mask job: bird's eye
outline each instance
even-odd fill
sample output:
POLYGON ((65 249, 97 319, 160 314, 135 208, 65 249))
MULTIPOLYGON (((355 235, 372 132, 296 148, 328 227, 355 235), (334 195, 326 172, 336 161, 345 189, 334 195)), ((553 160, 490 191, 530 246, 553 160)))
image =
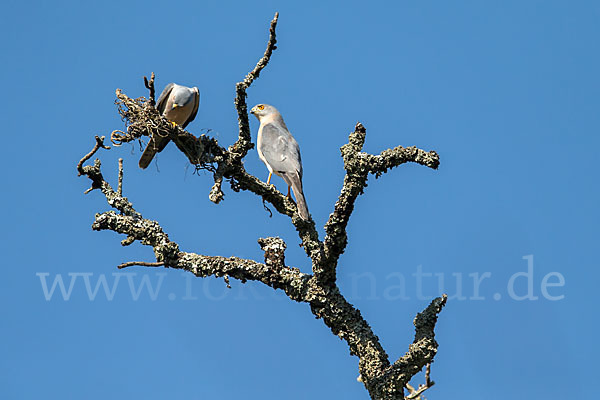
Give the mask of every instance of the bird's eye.
POLYGON ((263 106, 265 105, 258 105, 257 108, 262 111, 262 109, 263 111, 265 107, 263 106))

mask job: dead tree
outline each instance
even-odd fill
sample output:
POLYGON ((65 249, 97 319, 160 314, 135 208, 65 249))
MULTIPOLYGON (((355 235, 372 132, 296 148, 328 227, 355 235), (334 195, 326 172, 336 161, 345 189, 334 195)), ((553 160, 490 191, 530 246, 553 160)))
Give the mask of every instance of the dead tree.
POLYGON ((210 171, 214 178, 214 184, 209 194, 209 200, 218 203, 223 199, 222 182, 228 182, 233 191, 247 190, 259 196, 279 213, 289 216, 298 233, 302 246, 311 262, 312 274, 302 273, 299 269, 285 265, 284 253, 287 245, 278 237, 261 238, 257 240, 264 252, 264 263, 242 258, 204 255, 182 251, 177 243, 171 240, 158 222, 143 217, 122 193, 123 164, 120 159, 118 187, 116 191, 102 176, 100 159, 96 159, 93 165, 83 165, 101 148, 108 149, 103 138, 97 136, 94 148, 78 162, 77 168, 79 175, 86 175, 91 181, 91 187, 85 193, 97 188, 101 191, 110 206, 116 210, 97 214, 92 225, 93 230, 110 230, 127 236, 121 243, 124 247, 136 241, 153 248, 156 262, 129 262, 122 264, 118 268, 135 266, 175 268, 191 272, 198 277, 223 277, 228 284, 231 277, 242 282, 257 281, 284 292, 291 300, 308 304, 312 313, 329 327, 333 333, 347 342, 351 354, 359 358, 359 378, 373 399, 416 399, 433 384, 429 377, 429 365, 433 361, 438 345, 434 338, 434 330, 438 315, 446 302, 446 295, 435 299, 414 319, 415 337, 406 354, 392 363, 370 326, 358 310, 345 299, 336 284, 336 270, 339 258, 347 244, 346 228, 357 198, 365 189, 369 175, 378 176, 409 161, 434 169, 439 166, 439 158, 435 151, 426 152, 415 147, 396 147, 374 155, 362 152, 366 131, 361 123, 357 123, 346 144, 340 147, 346 173, 340 195, 325 226, 325 238, 320 240, 313 220, 304 221, 298 216, 295 203, 273 187, 266 184, 245 170, 242 160, 254 146, 251 140, 246 101, 246 91, 268 63, 276 44, 275 30, 278 18, 276 13, 270 25, 270 33, 266 51, 255 67, 236 87, 235 106, 238 114, 239 136, 236 142, 227 148, 221 147, 216 139, 203 135, 197 137, 165 120, 154 107, 154 74, 145 83, 150 93, 149 99, 142 98, 132 99, 116 89, 118 111, 128 124, 126 131, 114 131, 111 135, 112 142, 117 145, 155 134, 168 136, 196 168, 210 171), (415 388, 408 383, 423 367, 427 367, 425 383, 415 388))

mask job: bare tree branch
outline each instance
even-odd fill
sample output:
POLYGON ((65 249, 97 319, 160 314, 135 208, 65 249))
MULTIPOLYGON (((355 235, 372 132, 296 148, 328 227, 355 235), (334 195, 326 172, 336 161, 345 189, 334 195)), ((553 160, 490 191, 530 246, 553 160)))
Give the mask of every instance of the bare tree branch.
POLYGON ((132 266, 138 266, 153 267, 164 266, 164 262, 146 262, 136 261, 132 261, 130 262, 126 262, 121 264, 116 267, 120 269, 126 268, 132 266))
POLYGON ((101 189, 102 193, 106 196, 109 205, 120 210, 126 215, 136 216, 140 216, 133 208, 132 204, 127 199, 116 192, 111 187, 104 179, 101 172, 101 163, 99 159, 96 159, 93 166, 83 166, 83 163, 92 157, 100 148, 109 149, 109 147, 104 145, 104 136, 100 137, 96 136, 96 144, 90 153, 84 156, 79 162, 77 166, 79 176, 86 175, 92 182, 92 186, 85 192, 87 193, 95 189, 101 189))
POLYGON ((322 270, 318 271, 322 280, 330 282, 335 281, 335 270, 339 256, 344 252, 347 244, 346 228, 350 217, 354 209, 354 204, 358 196, 363 193, 366 186, 369 173, 378 176, 395 166, 408 162, 414 162, 437 170, 439 163, 439 156, 434 152, 426 152, 415 147, 407 148, 400 146, 393 149, 383 151, 380 155, 375 156, 362 152, 366 136, 366 130, 361 123, 357 123, 354 131, 350 134, 348 143, 340 148, 346 172, 341 192, 333 212, 330 216, 325 226, 326 236, 324 240, 324 246, 325 256, 322 270))
POLYGON ((419 400, 421 399, 421 394, 433 386, 434 382, 432 382, 431 385, 422 385, 417 389, 414 388, 408 384, 406 385, 408 389, 412 391, 411 392, 408 396, 405 396, 405 399, 408 400, 416 399, 419 400))
POLYGON ((152 71, 150 80, 149 81, 145 75, 144 78, 144 82, 145 86, 149 91, 149 98, 150 104, 154 106, 155 104, 155 85, 154 87, 155 75, 152 71))
POLYGON ((119 158, 119 168, 118 183, 118 187, 117 192, 118 196, 122 196, 122 192, 123 176, 123 159, 121 158, 119 158))
MULTIPOLYGON (((104 141, 105 137, 103 136, 101 137, 95 136, 96 143, 92 150, 83 157, 80 160, 77 165, 78 175, 79 176, 86 174, 83 164, 93 156, 100 148, 109 149, 110 147, 104 145, 104 141)), ((94 181, 94 179, 91 180, 94 181)))
MULTIPOLYGON (((250 280, 261 282, 275 289, 282 289, 293 301, 306 302, 311 296, 308 292, 314 292, 314 283, 311 283, 311 275, 305 274, 294 268, 281 265, 274 269, 272 265, 263 264, 250 260, 233 257, 208 256, 180 251, 178 244, 170 240, 168 236, 156 221, 125 215, 121 215, 113 211, 108 211, 97 215, 92 226, 92 230, 109 230, 130 236, 145 245, 152 246, 158 263, 152 263, 152 266, 161 265, 170 268, 182 269, 190 272, 199 277, 206 277, 210 276, 221 277, 228 276, 239 280, 243 283, 250 280)), ((134 262, 130 265, 142 265, 138 262, 134 262)))
MULTIPOLYGON (((200 277, 232 277, 243 282, 250 280, 262 282, 275 289, 281 289, 294 301, 309 303, 312 313, 323 320, 333 333, 346 341, 352 354, 359 357, 359 370, 366 388, 374 399, 388 399, 403 398, 402 387, 426 364, 432 360, 437 348, 433 332, 438 315, 446 301, 446 296, 433 301, 430 306, 415 318, 416 333, 414 342, 407 354, 390 366, 389 360, 378 339, 357 309, 347 302, 335 284, 325 283, 315 275, 305 274, 295 268, 284 266, 285 243, 279 238, 260 239, 259 243, 265 252, 265 264, 234 257, 229 258, 181 252, 177 243, 172 242, 156 221, 144 219, 125 198, 119 196, 102 177, 100 161, 96 160, 93 166, 82 166, 82 172, 100 187, 109 204, 122 214, 110 211, 97 215, 92 226, 93 230, 108 230, 127 235, 124 245, 136 240, 153 248, 157 262, 149 264, 186 270, 200 277)), ((96 142, 94 151, 84 157, 89 159, 98 148, 103 147, 103 138, 96 142)), ((138 261, 127 265, 141 265, 138 261)))
POLYGON ((415 338, 407 353, 396 361, 391 368, 391 375, 396 380, 402 382, 409 382, 411 378, 425 366, 431 363, 437 351, 438 344, 435 340, 435 335, 434 331, 438 315, 446 303, 448 296, 444 295, 441 297, 434 299, 427 308, 416 316, 414 321, 415 329, 415 338))
MULTIPOLYGON (((233 257, 210 256, 181 251, 178 244, 170 239, 158 222, 144 218, 122 194, 123 164, 119 163, 118 188, 115 192, 102 175, 100 160, 96 159, 93 165, 83 166, 100 148, 109 149, 104 143, 104 138, 96 137, 95 147, 76 164, 79 175, 86 175, 93 183, 89 190, 100 189, 108 204, 116 210, 97 214, 92 225, 93 230, 109 230, 127 236, 120 242, 124 247, 136 241, 152 248, 156 262, 143 262, 133 261, 121 264, 119 268, 138 266, 175 268, 191 272, 198 277, 222 277, 229 288, 229 277, 244 283, 248 281, 260 282, 274 289, 280 289, 292 300, 309 304, 311 312, 328 326, 333 333, 346 341, 352 354, 359 358, 360 379, 373 399, 404 399, 404 391, 413 376, 432 362, 437 350, 434 331, 438 316, 446 302, 446 295, 436 299, 415 318, 415 338, 407 353, 392 364, 377 337, 359 311, 344 298, 336 283, 336 270, 339 258, 347 246, 346 228, 357 198, 363 192, 370 173, 377 177, 391 169, 407 162, 413 162, 435 169, 439 166, 439 157, 434 151, 426 152, 415 147, 404 148, 400 146, 373 156, 362 151, 366 135, 366 129, 359 122, 349 137, 348 143, 340 148, 346 173, 340 195, 325 226, 326 238, 320 242, 314 221, 304 221, 298 216, 296 204, 277 190, 247 172, 241 162, 252 146, 245 98, 246 91, 268 63, 276 44, 275 31, 278 18, 276 13, 270 27, 270 34, 266 51, 253 70, 236 87, 236 109, 238 113, 239 136, 236 143, 227 148, 222 147, 216 139, 203 135, 197 137, 166 120, 154 107, 154 73, 149 81, 145 78, 145 85, 150 91, 150 100, 130 98, 116 89, 118 111, 128 124, 127 131, 112 131, 111 141, 117 145, 155 134, 168 137, 197 169, 204 169, 213 173, 214 183, 209 194, 210 200, 218 204, 224 197, 222 186, 224 180, 228 181, 233 191, 247 190, 259 196, 281 214, 289 216, 298 233, 302 246, 311 260, 312 274, 303 273, 297 268, 285 265, 285 242, 278 237, 260 238, 258 242, 264 252, 264 263, 233 257)), ((417 398, 425 389, 411 389, 408 399, 417 398)), ((432 387, 427 369, 425 387, 432 387)))
POLYGON ((254 80, 258 78, 263 68, 269 63, 272 52, 276 49, 276 27, 278 20, 279 14, 277 11, 270 25, 269 38, 265 52, 263 56, 258 62, 253 70, 247 74, 244 80, 236 84, 236 91, 235 106, 238 113, 239 137, 236 143, 229 148, 230 153, 232 153, 235 161, 239 161, 246 156, 247 152, 254 147, 252 142, 248 118, 246 99, 246 91, 250 86, 254 80))
POLYGON ((423 400, 421 394, 433 386, 436 383, 430 379, 431 367, 431 362, 426 367, 426 375, 425 373, 426 383, 422 384, 416 389, 408 383, 405 385, 407 389, 409 389, 410 393, 408 396, 404 396, 406 400, 412 400, 414 399, 419 400, 423 400))

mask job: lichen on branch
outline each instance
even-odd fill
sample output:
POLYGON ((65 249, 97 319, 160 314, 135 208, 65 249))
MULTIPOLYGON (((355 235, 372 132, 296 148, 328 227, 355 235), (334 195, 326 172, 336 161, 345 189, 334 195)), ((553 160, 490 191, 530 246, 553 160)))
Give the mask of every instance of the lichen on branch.
POLYGON ((392 363, 377 337, 358 309, 348 302, 337 286, 336 270, 340 256, 347 246, 347 225, 354 210, 356 199, 365 191, 369 175, 377 176, 410 161, 436 170, 440 162, 437 152, 399 146, 374 155, 362 151, 366 136, 365 126, 357 123, 346 144, 340 148, 346 172, 339 197, 324 227, 326 237, 320 241, 314 220, 304 221, 298 216, 296 204, 285 195, 246 171, 242 160, 253 147, 245 100, 247 90, 268 64, 277 43, 275 31, 279 17, 276 13, 270 25, 267 49, 256 65, 236 87, 235 107, 238 114, 238 137, 235 143, 226 148, 207 135, 196 136, 166 120, 154 107, 154 72, 149 80, 144 77, 145 85, 150 92, 149 99, 129 97, 116 89, 118 112, 128 125, 126 131, 112 131, 111 140, 115 146, 151 135, 168 136, 194 167, 213 173, 214 183, 209 192, 209 199, 217 204, 224 199, 223 182, 228 182, 233 191, 247 190, 260 197, 282 215, 287 215, 296 229, 302 246, 310 260, 312 273, 305 273, 285 262, 286 243, 279 237, 260 238, 258 243, 264 252, 264 262, 241 258, 199 254, 181 250, 177 242, 173 241, 157 221, 144 218, 123 194, 123 161, 119 160, 118 188, 116 192, 103 177, 100 160, 96 159, 92 165, 85 165, 100 149, 111 149, 104 144, 104 137, 96 137, 94 148, 77 163, 78 175, 88 177, 92 183, 87 192, 99 189, 113 209, 96 215, 91 228, 98 231, 108 230, 125 236, 121 243, 124 247, 136 241, 153 249, 155 261, 131 261, 120 264, 119 268, 138 266, 172 268, 188 271, 198 277, 222 277, 229 288, 230 277, 241 282, 255 281, 281 291, 294 301, 308 304, 312 313, 324 322, 334 334, 346 341, 352 355, 357 356, 360 378, 372 399, 415 399, 434 384, 430 379, 430 365, 437 351, 434 331, 438 315, 448 300, 445 295, 436 299, 415 318, 415 338, 405 355, 392 363), (416 389, 408 382, 427 365, 426 383, 416 389), (408 396, 404 396, 405 388, 409 390, 408 396))

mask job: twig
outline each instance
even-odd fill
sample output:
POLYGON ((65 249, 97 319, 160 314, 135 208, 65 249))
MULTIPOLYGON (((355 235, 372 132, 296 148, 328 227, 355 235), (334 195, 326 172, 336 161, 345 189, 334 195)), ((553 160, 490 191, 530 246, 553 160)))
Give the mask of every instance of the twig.
POLYGON ((122 145, 123 143, 128 141, 129 135, 121 130, 113 130, 110 135, 110 139, 113 144, 113 145, 117 147, 122 145))
POLYGON ((112 189, 111 185, 105 181, 101 171, 101 163, 99 159, 95 160, 94 165, 88 165, 84 166, 83 163, 92 157, 93 154, 100 148, 104 148, 109 149, 109 147, 104 145, 103 141, 105 138, 104 136, 100 137, 96 136, 96 143, 93 149, 80 160, 77 166, 78 176, 85 175, 92 181, 91 187, 83 193, 86 194, 95 189, 100 189, 105 196, 109 205, 119 210, 124 214, 138 218, 142 216, 135 210, 130 202, 112 189))
POLYGON ((431 381, 430 377, 431 367, 431 363, 428 363, 426 367, 426 375, 425 373, 426 381, 426 385, 430 387, 434 385, 436 383, 432 381, 431 381))
POLYGON ((152 71, 151 76, 149 82, 146 76, 144 76, 144 83, 146 88, 149 89, 149 99, 152 106, 156 105, 155 104, 155 85, 154 87, 155 75, 152 71))
POLYGON ((122 192, 123 174, 123 158, 119 158, 118 163, 119 161, 119 168, 118 181, 118 185, 117 194, 120 196, 122 196, 122 192))
POLYGON ((133 261, 124 263, 118 265, 117 269, 121 269, 132 266, 137 266, 156 267, 163 266, 166 264, 163 262, 146 262, 136 261, 133 261))
POLYGON ((419 389, 416 389, 407 382, 405 386, 409 389, 410 393, 409 395, 405 397, 406 400, 421 399, 420 395, 434 385, 436 383, 430 379, 431 367, 431 363, 427 363, 425 377, 426 383, 419 385, 419 389))
POLYGON ((276 43, 277 43, 276 36, 276 27, 278 20, 279 14, 280 13, 276 12, 273 19, 270 24, 269 36, 269 40, 265 52, 263 56, 258 62, 254 69, 249 73, 247 75, 243 82, 243 83, 247 89, 254 80, 258 78, 263 68, 267 65, 269 61, 273 51, 277 48, 276 43))
POLYGON ((84 162, 88 160, 97 152, 99 148, 110 149, 110 147, 105 145, 104 146, 104 142, 105 136, 95 136, 96 143, 93 149, 81 159, 77 165, 78 175, 79 176, 85 174, 83 167, 84 162))
POLYGON ((411 392, 408 396, 404 396, 406 400, 411 400, 420 398, 420 395, 434 385, 434 382, 432 382, 431 385, 420 385, 420 386, 416 391, 413 387, 408 384, 406 384, 406 386, 410 391, 411 392))
POLYGON ((246 91, 250 86, 254 80, 258 78, 262 69, 266 67, 274 50, 276 49, 276 28, 279 14, 277 11, 270 25, 269 38, 266 49, 263 56, 258 62, 252 71, 248 73, 243 81, 236 84, 236 92, 235 105, 238 115, 239 137, 235 144, 229 147, 229 151, 235 155, 236 160, 241 160, 254 145, 252 144, 248 117, 246 99, 246 91))

